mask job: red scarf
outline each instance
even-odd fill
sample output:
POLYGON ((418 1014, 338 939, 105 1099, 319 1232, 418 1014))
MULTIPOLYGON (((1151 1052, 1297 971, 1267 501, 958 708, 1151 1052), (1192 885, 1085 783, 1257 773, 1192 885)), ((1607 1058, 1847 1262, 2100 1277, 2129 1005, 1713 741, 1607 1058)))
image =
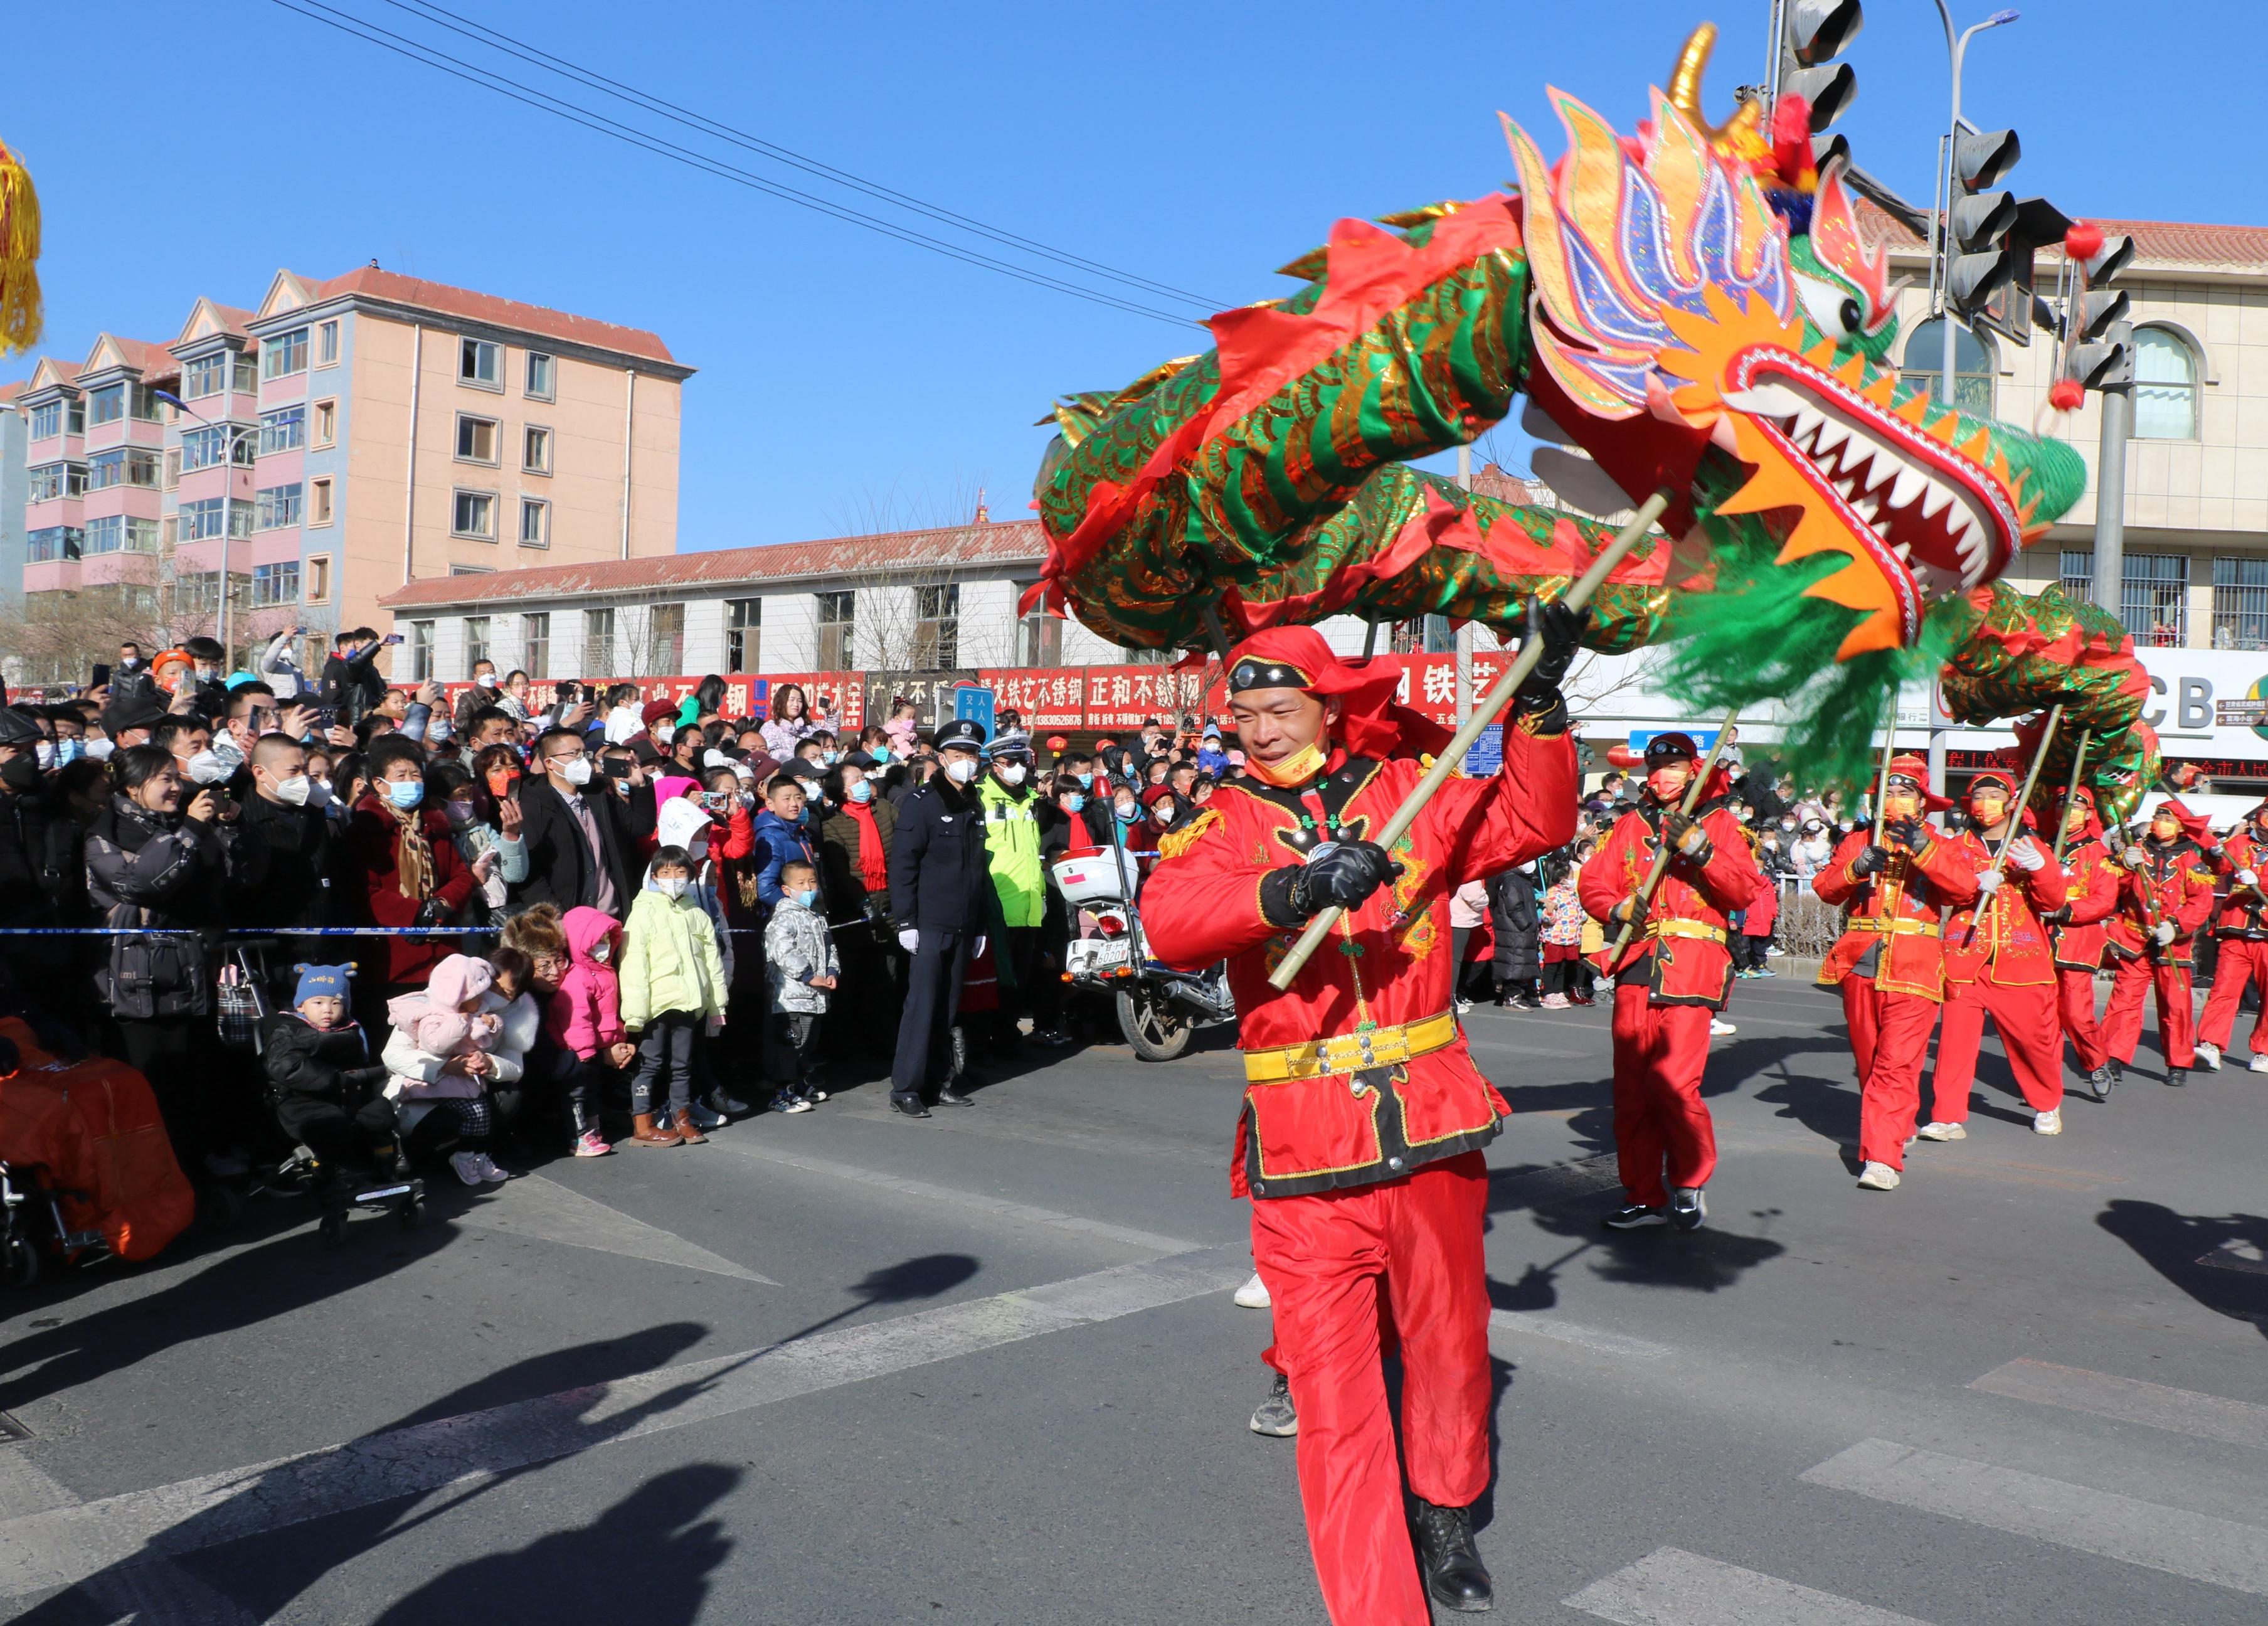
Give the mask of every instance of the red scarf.
POLYGON ((871 805, 846 800, 843 809, 860 828, 858 863, 864 887, 867 892, 885 891, 887 887, 887 856, 883 851, 871 805))

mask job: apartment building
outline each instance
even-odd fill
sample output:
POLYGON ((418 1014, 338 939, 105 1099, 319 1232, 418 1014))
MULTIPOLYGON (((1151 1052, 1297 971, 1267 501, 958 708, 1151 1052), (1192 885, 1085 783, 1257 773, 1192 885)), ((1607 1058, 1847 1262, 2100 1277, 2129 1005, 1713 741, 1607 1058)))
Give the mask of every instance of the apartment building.
POLYGON ((314 646, 336 629, 377 620, 380 596, 421 577, 513 570, 535 561, 597 562, 674 552, 682 381, 691 373, 654 334, 384 271, 374 264, 324 280, 279 270, 255 309, 198 298, 169 342, 101 334, 82 362, 43 357, 12 403, 26 441, 26 492, 9 510, 22 519, 28 639, 20 681, 73 675, 38 670, 41 628, 59 657, 76 659, 99 622, 163 641, 226 629, 237 661, 280 631, 301 625, 314 646))

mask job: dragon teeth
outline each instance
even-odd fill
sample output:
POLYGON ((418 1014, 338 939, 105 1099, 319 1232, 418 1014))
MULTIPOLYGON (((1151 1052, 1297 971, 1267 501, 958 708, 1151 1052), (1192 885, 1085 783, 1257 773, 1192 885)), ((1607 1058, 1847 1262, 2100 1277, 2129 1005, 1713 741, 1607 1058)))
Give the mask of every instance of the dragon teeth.
POLYGON ((1874 524, 1880 507, 1873 497, 1865 497, 1852 503, 1853 510, 1859 518, 1871 525, 1874 524))
POLYGON ((1929 483, 1926 477, 1909 465, 1901 465, 1894 482, 1889 504, 1892 507, 1906 507, 1921 495, 1929 483))
POLYGON ((1848 426, 1830 416, 1822 419, 1811 449, 1815 459, 1822 458, 1835 448, 1848 441, 1852 432, 1848 426))
POLYGON ((1955 495, 1952 489, 1941 482, 1931 479, 1927 483, 1920 511, 1921 517, 1925 519, 1931 519, 1942 512, 1954 502, 1955 495))

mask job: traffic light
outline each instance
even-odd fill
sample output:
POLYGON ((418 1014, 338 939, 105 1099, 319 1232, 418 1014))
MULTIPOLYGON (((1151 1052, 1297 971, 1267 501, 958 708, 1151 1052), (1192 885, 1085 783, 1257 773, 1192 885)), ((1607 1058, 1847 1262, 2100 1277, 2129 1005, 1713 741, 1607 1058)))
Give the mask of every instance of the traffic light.
POLYGON ((1849 63, 1835 61, 1862 30, 1863 16, 1860 0, 1787 0, 1778 94, 1803 96, 1811 107, 1810 127, 1814 133, 1827 129, 1846 112, 1856 94, 1856 75, 1849 63))
POLYGON ((1946 279, 1948 304, 1966 320, 1973 322, 1996 292, 2014 278, 2017 257, 2007 240, 2018 222, 2019 210, 2012 193, 1994 186, 2021 158, 2021 143, 2013 129, 1986 132, 1957 131, 1952 145, 1953 200, 1949 211, 1946 279))
POLYGON ((2134 349, 2128 291, 2110 285, 2133 258, 2134 244, 2131 236, 2104 238, 2097 227, 2075 225, 2065 241, 2080 284, 2069 301, 2066 321, 2069 346, 2065 376, 2088 391, 2130 386, 2134 379, 2134 349))

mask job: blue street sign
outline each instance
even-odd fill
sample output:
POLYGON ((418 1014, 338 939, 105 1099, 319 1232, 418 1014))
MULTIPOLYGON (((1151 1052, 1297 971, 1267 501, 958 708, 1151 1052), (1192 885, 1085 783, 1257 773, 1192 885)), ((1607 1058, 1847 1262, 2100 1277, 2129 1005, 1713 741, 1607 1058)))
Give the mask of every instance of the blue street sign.
POLYGON ((956 720, 972 720, 979 725, 988 741, 993 737, 996 726, 997 695, 993 689, 972 686, 958 686, 953 691, 954 716, 956 720))
POLYGON ((1697 748, 1705 754, 1713 747, 1721 730, 1717 727, 1688 727, 1683 729, 1634 729, 1630 732, 1629 743, 1631 749, 1641 754, 1651 740, 1662 733, 1684 732, 1694 741, 1697 748))
POLYGON ((1501 728, 1492 727, 1485 730, 1469 749, 1464 759, 1463 770, 1467 776, 1478 778, 1495 775, 1502 767, 1502 732, 1501 728))

